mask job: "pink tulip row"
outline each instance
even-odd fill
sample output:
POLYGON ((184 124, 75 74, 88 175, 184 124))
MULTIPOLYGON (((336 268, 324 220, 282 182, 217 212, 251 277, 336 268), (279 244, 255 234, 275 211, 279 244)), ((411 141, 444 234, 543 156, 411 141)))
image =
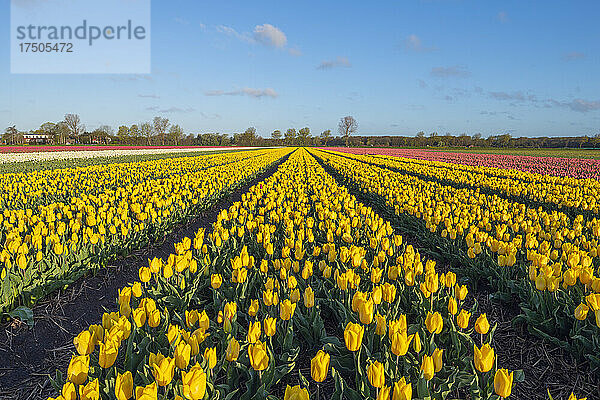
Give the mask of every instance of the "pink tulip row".
POLYGON ((372 154, 401 157, 433 161, 438 161, 475 166, 480 166, 519 170, 542 174, 571 177, 581 179, 590 178, 600 180, 600 160, 592 159, 524 156, 489 154, 442 152, 438 152, 416 149, 358 148, 332 147, 323 149, 354 154, 372 154))

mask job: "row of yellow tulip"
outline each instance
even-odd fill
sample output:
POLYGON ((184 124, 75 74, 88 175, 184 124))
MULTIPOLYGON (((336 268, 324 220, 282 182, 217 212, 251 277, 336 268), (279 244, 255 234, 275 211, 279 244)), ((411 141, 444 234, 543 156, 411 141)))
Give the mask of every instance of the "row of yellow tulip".
POLYGON ((0 174, 0 180, 4 181, 5 208, 0 217, 0 311, 8 309, 17 301, 28 304, 56 287, 61 287, 85 273, 87 269, 100 265, 116 253, 137 247, 168 230, 177 222, 202 209, 233 186, 247 179, 285 155, 290 150, 280 149, 148 161, 137 163, 126 163, 71 169, 33 172, 29 174, 0 174), (44 202, 37 207, 7 208, 15 202, 7 199, 23 198, 22 204, 27 205, 39 200, 44 202))
MULTIPOLYGON (((539 208, 529 208, 525 204, 482 193, 476 189, 455 187, 386 168, 364 163, 367 159, 356 156, 349 157, 330 152, 316 151, 321 160, 352 183, 358 185, 363 192, 380 196, 396 214, 423 221, 426 229, 456 244, 473 260, 487 256, 495 265, 493 276, 516 282, 524 294, 523 300, 530 302, 535 311, 543 314, 539 319, 546 320, 551 317, 550 328, 568 326, 565 330, 575 336, 581 336, 574 318, 585 321, 588 338, 600 327, 600 277, 597 269, 599 262, 600 221, 595 218, 586 221, 581 214, 572 219, 557 211, 547 212, 539 208), (588 310, 593 310, 592 317, 587 319, 588 310), (555 311, 565 307, 564 315, 555 311), (577 330, 577 335, 573 334, 572 328, 577 330)), ((436 165, 420 164, 418 170, 421 175, 430 174, 437 170, 436 165), (432 171, 426 173, 422 172, 428 168, 432 171)))
POLYGON ((429 179, 439 179, 456 184, 477 188, 483 188, 490 189, 500 194, 524 198, 546 203, 583 210, 588 210, 596 214, 600 214, 600 181, 593 179, 580 179, 547 175, 512 169, 468 165, 379 155, 351 155, 346 156, 385 167, 390 167, 402 172, 418 174, 429 179))
POLYGON ((373 210, 360 203, 304 150, 298 150, 269 178, 251 188, 240 201, 221 211, 209 234, 202 229, 192 238, 184 238, 166 260, 155 259, 139 269, 139 281, 119 291, 119 311, 103 315, 102 323, 80 333, 74 341, 78 355, 73 355, 65 378, 58 374, 54 383, 62 400, 107 398, 149 400, 161 398, 197 400, 211 398, 274 399, 273 392, 282 391, 285 400, 319 398, 320 383, 330 378, 336 385, 327 398, 370 398, 400 400, 419 398, 442 398, 461 389, 477 399, 509 398, 514 381, 522 379, 522 373, 497 368, 493 340, 493 330, 484 314, 471 318, 474 309, 466 307, 468 288, 458 284, 454 273, 437 273, 434 261, 424 259, 373 210), (309 368, 314 383, 310 383, 300 371, 309 368), (301 351, 310 353, 310 365, 298 356, 301 351))

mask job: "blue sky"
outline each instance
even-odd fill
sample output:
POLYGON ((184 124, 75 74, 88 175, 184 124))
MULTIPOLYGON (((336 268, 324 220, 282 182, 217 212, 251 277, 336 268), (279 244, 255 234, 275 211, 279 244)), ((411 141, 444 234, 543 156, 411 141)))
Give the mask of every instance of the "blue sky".
POLYGON ((414 136, 420 129, 426 132, 484 134, 510 133, 514 136, 541 136, 592 135, 600 132, 600 28, 597 22, 600 6, 598 1, 485 1, 431 0, 366 2, 362 1, 312 1, 294 2, 272 1, 153 1, 151 30, 152 46, 152 73, 148 75, 102 75, 10 74, 10 1, 0 1, 0 89, 0 129, 15 123, 20 130, 34 129, 46 121, 58 121, 67 113, 77 113, 90 130, 102 124, 117 125, 139 123, 160 114, 181 125, 187 133, 214 132, 233 133, 254 125, 263 137, 278 129, 310 127, 313 134, 336 127, 341 116, 352 115, 359 121, 359 135, 393 134, 414 136))

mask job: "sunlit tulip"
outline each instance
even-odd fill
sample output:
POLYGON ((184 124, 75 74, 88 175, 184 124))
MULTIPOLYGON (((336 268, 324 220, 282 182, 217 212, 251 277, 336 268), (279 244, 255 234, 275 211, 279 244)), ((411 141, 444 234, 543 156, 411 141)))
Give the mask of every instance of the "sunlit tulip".
POLYGON ((382 287, 383 300, 389 303, 395 302, 394 301, 396 294, 396 286, 392 284, 386 282, 382 287))
POLYGON ((190 311, 186 310, 185 313, 186 324, 188 328, 192 328, 198 321, 199 316, 197 310, 192 310, 190 311))
POLYGON ((264 320, 263 326, 264 324, 264 331, 266 335, 270 337, 275 335, 276 331, 276 318, 268 317, 264 320))
POLYGON ((153 374, 155 379, 159 386, 166 386, 172 381, 174 373, 175 363, 175 358, 165 357, 158 363, 152 365, 153 374))
POLYGON ((361 323, 366 325, 370 324, 373 320, 374 314, 374 304, 372 299, 368 299, 370 300, 361 301, 358 306, 359 316, 361 323))
POLYGON ((403 376, 400 380, 393 385, 392 400, 412 400, 412 385, 410 382, 406 384, 406 380, 403 376))
POLYGON ((181 340, 176 347, 174 352, 175 364, 179 369, 186 369, 190 361, 191 355, 191 346, 181 340))
POLYGON ((584 303, 580 303, 575 310, 574 315, 577 320, 585 320, 589 311, 589 307, 584 303))
POLYGON ((463 309, 462 308, 460 312, 457 316, 457 325, 462 329, 466 329, 468 325, 471 314, 463 309))
POLYGON ((99 390, 99 386, 98 377, 92 381, 89 382, 85 385, 80 385, 79 390, 80 400, 98 400, 100 396, 99 390))
POLYGON ((349 351, 356 351, 361 347, 364 331, 364 329, 362 325, 349 322, 346 327, 344 331, 344 338, 346 346, 349 351))
POLYGON ((287 385, 286 388, 284 395, 284 400, 309 400, 309 394, 307 389, 305 388, 301 388, 299 385, 291 387, 292 386, 287 385))
POLYGON ((433 378, 435 370, 434 362, 432 357, 425 355, 424 354, 422 361, 421 367, 420 368, 423 372, 424 376, 426 380, 430 380, 433 378))
POLYGON ((406 330, 401 332, 399 331, 394 333, 391 339, 391 350, 394 355, 399 356, 404 356, 407 352, 411 342, 415 336, 413 335, 407 336, 406 330))
POLYGON ((86 381, 87 379, 89 368, 89 355, 82 355, 80 356, 74 356, 72 357, 68 367, 67 378, 76 385, 80 385, 86 381))
POLYGON ((133 379, 132 375, 130 371, 126 371, 126 372, 122 374, 118 373, 116 378, 115 385, 115 395, 118 400, 128 400, 132 397, 133 393, 133 379))
POLYGON ((495 358, 494 350, 486 343, 480 349, 474 344, 474 364, 478 371, 483 372, 488 372, 492 368, 494 364, 495 358))
POLYGON ((191 400, 200 400, 204 398, 206 390, 207 377, 205 373, 197 362, 188 372, 184 371, 181 371, 183 388, 183 394, 186 399, 191 400))
POLYGON ((158 390, 157 381, 145 386, 139 386, 135 388, 135 400, 158 400, 158 390))
POLYGON ((151 277, 151 272, 149 268, 147 267, 141 267, 139 270, 139 277, 141 282, 146 283, 150 281, 151 277))
POLYGON ((248 348, 248 352, 250 360, 251 365, 254 370, 261 371, 267 368, 269 361, 269 357, 266 348, 265 344, 258 340, 255 344, 250 344, 248 348))
POLYGON ((452 297, 449 298, 448 308, 448 312, 452 315, 456 315, 458 311, 456 299, 452 297))
POLYGON ((93 335, 89 330, 84 330, 73 339, 74 346, 75 344, 77 351, 80 355, 86 355, 91 353, 94 351, 95 345, 93 335))
POLYGON ((367 374, 369 381, 371 385, 377 388, 381 388, 385 385, 385 380, 384 365, 377 360, 369 365, 367 370, 367 374))
POLYGON ((384 336, 386 334, 387 328, 387 322, 385 317, 378 313, 375 316, 376 322, 377 324, 375 333, 380 336, 384 336))
POLYGON ((468 290, 466 286, 465 285, 461 286, 457 285, 455 287, 456 293, 456 297, 461 301, 463 301, 466 297, 468 293, 468 290))
POLYGON ((216 347, 211 347, 213 348, 206 348, 203 355, 209 366, 209 369, 213 369, 216 365, 217 362, 216 347))
POLYGON ((326 379, 329 367, 330 359, 330 355, 322 350, 319 350, 314 358, 311 359, 311 375, 313 379, 317 382, 321 382, 326 379))
POLYGON ((98 361, 101 368, 108 368, 112 366, 116 360, 118 353, 118 345, 112 341, 107 341, 109 342, 99 344, 99 357, 98 361))
POLYGON ((503 398, 509 397, 511 393, 513 380, 513 372, 509 372, 505 369, 498 369, 495 374, 494 379, 494 389, 496 394, 503 398))
POLYGON ((291 302, 289 299, 285 299, 287 300, 283 300, 280 304, 280 319, 285 320, 290 320, 293 316, 296 307, 296 303, 291 302))
POLYGON ((477 319, 475 323, 475 330, 479 333, 483 335, 483 334, 487 334, 490 328, 490 326, 485 313, 480 315, 477 319))
POLYGON ((255 322, 250 324, 247 335, 247 341, 251 343, 256 343, 260 338, 262 331, 261 322, 259 321, 255 321, 255 322))
POLYGON ((434 334, 438 334, 442 331, 443 327, 443 320, 441 316, 438 312, 436 312, 432 314, 428 312, 425 323, 427 328, 430 333, 434 334))
POLYGON ((211 275, 211 286, 213 289, 217 289, 221 287, 222 283, 223 280, 221 275, 219 274, 215 274, 211 275))
POLYGON ((378 395, 377 396, 377 400, 389 400, 390 398, 391 388, 392 390, 391 386, 383 386, 379 391, 378 395))
POLYGON ((416 353, 420 353, 422 347, 419 334, 417 331, 414 335, 413 344, 413 349, 416 353))

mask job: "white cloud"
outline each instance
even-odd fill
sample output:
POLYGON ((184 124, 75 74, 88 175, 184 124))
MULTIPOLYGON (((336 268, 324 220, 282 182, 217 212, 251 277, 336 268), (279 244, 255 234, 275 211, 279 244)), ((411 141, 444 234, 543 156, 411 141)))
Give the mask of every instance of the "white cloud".
POLYGON ((232 91, 214 90, 205 92, 205 96, 235 96, 244 95, 256 98, 267 97, 275 98, 278 97, 278 93, 274 89, 270 88, 261 89, 249 88, 243 88, 232 91))
POLYGON ((472 74, 464 66, 460 66, 456 66, 444 67, 436 67, 432 68, 431 73, 432 76, 445 78, 448 77, 459 77, 463 78, 468 77, 472 74))
POLYGON ((424 47, 421 39, 415 34, 411 34, 405 39, 404 43, 404 47, 407 51, 422 52, 430 52, 438 49, 435 47, 424 47))
POLYGON ((257 42, 267 46, 271 46, 281 48, 285 47, 287 43, 287 38, 285 34, 281 30, 274 26, 270 24, 264 24, 255 26, 253 33, 254 40, 257 42))
POLYGON ((316 68, 321 70, 325 70, 330 69, 336 67, 350 67, 351 63, 349 62, 348 58, 339 56, 334 59, 335 60, 330 60, 322 61, 316 68))

